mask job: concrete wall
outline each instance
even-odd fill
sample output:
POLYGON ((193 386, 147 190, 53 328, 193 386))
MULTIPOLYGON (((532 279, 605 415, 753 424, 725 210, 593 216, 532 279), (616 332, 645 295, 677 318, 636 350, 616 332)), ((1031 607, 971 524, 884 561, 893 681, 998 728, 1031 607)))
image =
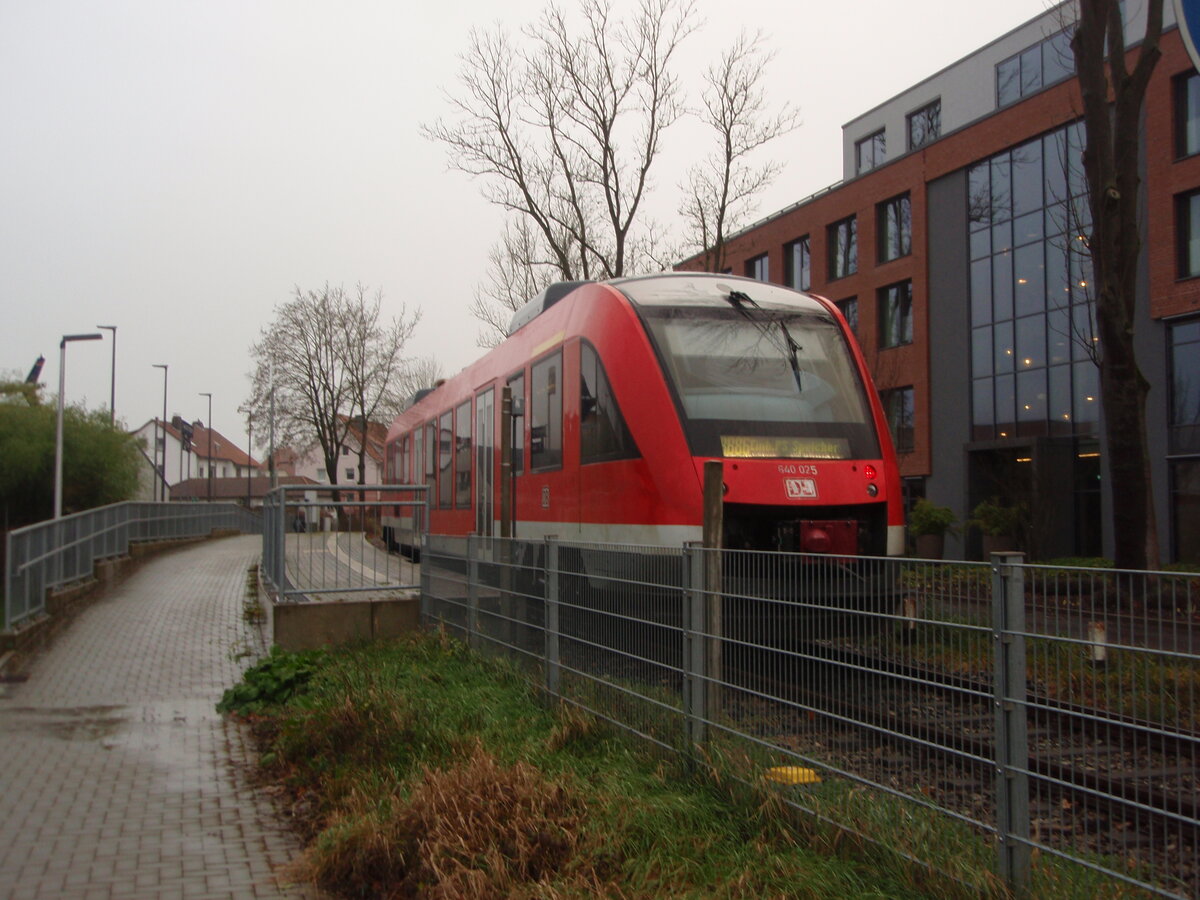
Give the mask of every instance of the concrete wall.
POLYGON ((271 603, 269 607, 269 631, 273 644, 292 652, 364 641, 394 638, 417 629, 419 625, 419 598, 413 596, 396 599, 380 599, 271 603))

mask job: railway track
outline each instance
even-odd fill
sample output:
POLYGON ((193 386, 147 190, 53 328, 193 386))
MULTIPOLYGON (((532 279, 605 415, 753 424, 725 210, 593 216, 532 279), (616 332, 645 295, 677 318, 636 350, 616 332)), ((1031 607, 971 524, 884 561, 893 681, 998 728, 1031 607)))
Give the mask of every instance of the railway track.
MULTIPOLYGON (((990 801, 995 780, 995 702, 991 682, 971 674, 953 674, 826 644, 812 644, 781 651, 729 654, 724 673, 727 715, 772 722, 771 706, 778 707, 779 733, 765 736, 789 750, 906 791, 916 790, 948 810, 990 825, 996 815, 990 801)), ((1026 698, 1032 839, 1049 847, 1121 859, 1149 859, 1154 870, 1184 896, 1200 896, 1200 733, 1164 732, 1148 723, 1030 692, 1026 698)))

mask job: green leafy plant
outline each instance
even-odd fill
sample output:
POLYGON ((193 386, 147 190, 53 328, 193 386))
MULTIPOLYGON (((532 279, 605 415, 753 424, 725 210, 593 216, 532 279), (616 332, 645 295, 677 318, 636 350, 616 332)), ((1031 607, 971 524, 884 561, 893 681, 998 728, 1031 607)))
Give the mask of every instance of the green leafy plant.
POLYGON ((908 528, 913 536, 924 535, 937 535, 956 534, 958 521, 953 511, 947 507, 935 505, 926 499, 922 498, 915 504, 908 517, 908 528))
POLYGON ((269 655, 246 671, 240 683, 226 690, 217 706, 218 712, 243 713, 259 712, 270 706, 281 705, 305 689, 313 675, 322 666, 327 654, 323 649, 291 653, 274 646, 269 655))
POLYGON ((1009 506, 1001 504, 997 498, 993 498, 977 505, 972 512, 972 517, 969 524, 979 528, 984 534, 992 536, 1016 537, 1020 526, 1023 509, 1019 506, 1009 506))

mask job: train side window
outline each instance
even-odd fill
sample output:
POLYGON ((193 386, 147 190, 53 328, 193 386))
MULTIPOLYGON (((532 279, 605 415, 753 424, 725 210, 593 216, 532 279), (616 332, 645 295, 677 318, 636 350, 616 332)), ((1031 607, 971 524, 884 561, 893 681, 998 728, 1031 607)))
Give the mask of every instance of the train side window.
POLYGON ((454 475, 455 483, 454 504, 456 509, 471 509, 471 486, 472 434, 471 404, 469 400, 458 406, 455 413, 454 475))
POLYGON ((530 471, 562 467, 562 394, 561 390, 562 352, 560 350, 533 365, 531 371, 531 392, 529 408, 526 412, 530 419, 530 471))
POLYGON ((424 450, 425 466, 424 480, 427 487, 427 500, 430 508, 435 508, 437 504, 437 482, 436 478, 437 446, 437 420, 433 419, 425 427, 425 446, 424 450))
POLYGON ((585 341, 581 346, 580 417, 580 460, 583 464, 621 459, 637 458, 640 454, 621 413, 602 364, 595 349, 585 341))
MULTIPOLYGON (((511 459, 513 476, 522 474, 524 467, 525 423, 524 418, 514 418, 514 424, 512 438, 512 452, 511 459)), ((525 375, 521 373, 510 378, 507 383, 510 388, 511 396, 515 407, 518 400, 525 402, 525 375)))
POLYGON ((438 507, 448 509, 452 507, 453 485, 452 473, 453 457, 452 449, 453 443, 453 432, 452 413, 448 411, 440 417, 438 424, 438 507))

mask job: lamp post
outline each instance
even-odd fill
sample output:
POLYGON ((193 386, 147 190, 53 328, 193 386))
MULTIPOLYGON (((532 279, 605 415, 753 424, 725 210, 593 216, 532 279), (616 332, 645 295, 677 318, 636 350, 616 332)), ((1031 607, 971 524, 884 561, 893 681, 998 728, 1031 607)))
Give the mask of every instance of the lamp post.
POLYGON ((116 348, 116 336, 117 326, 96 325, 98 329, 111 331, 112 337, 112 359, 110 375, 110 425, 115 428, 115 370, 116 348))
MULTIPOLYGON (((167 390, 168 364, 152 364, 152 366, 163 370, 164 379, 163 398, 163 408, 161 424, 162 440, 162 464, 158 479, 158 487, 157 491, 160 500, 166 500, 166 440, 167 390)), ((158 466, 158 450, 156 445, 155 458, 155 465, 158 466)), ((156 429, 156 441, 158 440, 157 435, 158 429, 156 429)))
POLYGON ((207 459, 208 463, 207 480, 207 486, 208 502, 212 503, 213 483, 213 446, 212 407, 212 396, 211 392, 199 392, 199 396, 204 396, 208 398, 208 419, 206 424, 207 432, 207 459))
POLYGON ((54 519, 62 518, 62 474, 63 452, 63 427, 64 407, 66 346, 68 342, 103 339, 100 333, 64 335, 60 343, 60 364, 56 430, 54 496, 54 519))
POLYGON ((247 434, 247 492, 246 507, 248 511, 251 507, 252 489, 252 416, 248 412, 247 417, 248 436, 247 434))

